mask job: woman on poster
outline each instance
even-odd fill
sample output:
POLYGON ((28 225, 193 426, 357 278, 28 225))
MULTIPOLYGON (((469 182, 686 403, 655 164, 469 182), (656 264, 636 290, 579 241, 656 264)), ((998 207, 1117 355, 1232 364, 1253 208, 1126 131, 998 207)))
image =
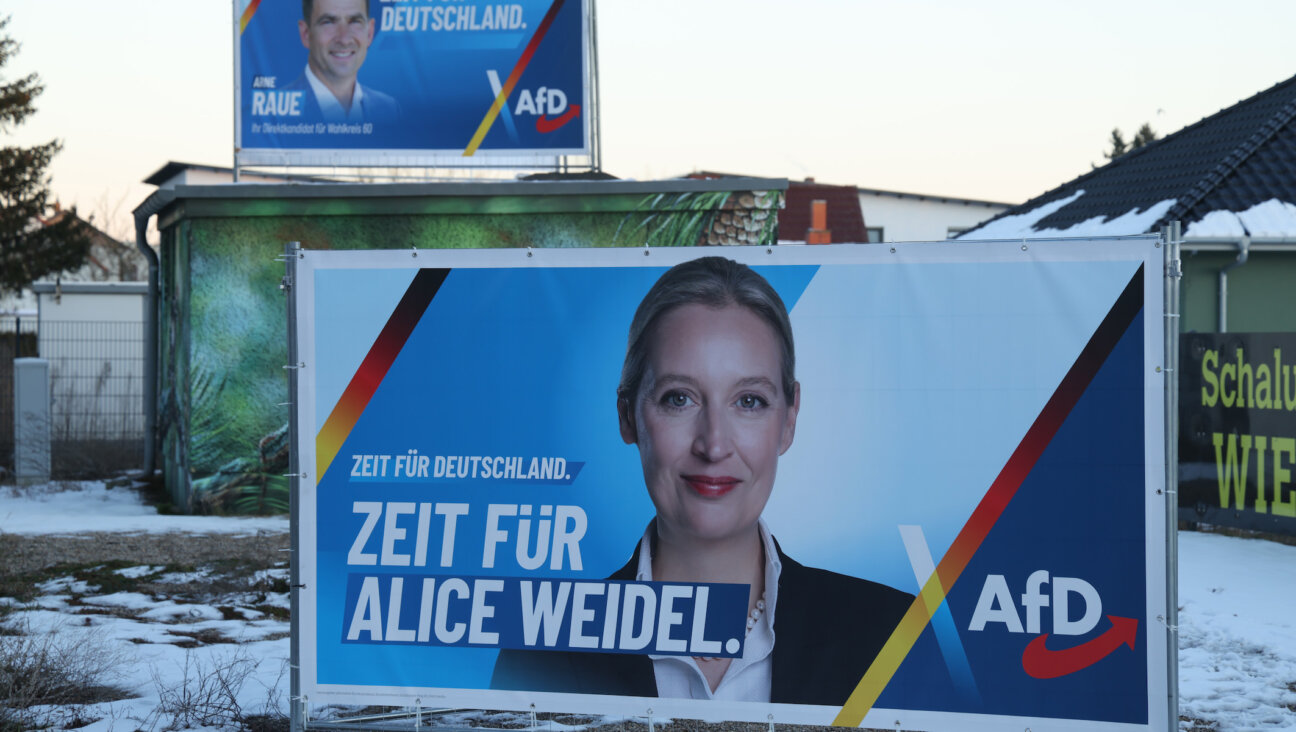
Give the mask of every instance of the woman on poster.
POLYGON ((792 445, 800 403, 792 331, 785 305, 766 280, 746 265, 714 256, 687 261, 668 270, 647 293, 633 317, 616 401, 621 438, 639 449, 645 483, 656 512, 628 563, 609 579, 749 585, 747 635, 740 658, 502 650, 493 672, 492 687, 500 689, 841 706, 845 702, 913 600, 913 596, 877 583, 801 565, 783 553, 761 516, 774 485, 778 459, 792 445))

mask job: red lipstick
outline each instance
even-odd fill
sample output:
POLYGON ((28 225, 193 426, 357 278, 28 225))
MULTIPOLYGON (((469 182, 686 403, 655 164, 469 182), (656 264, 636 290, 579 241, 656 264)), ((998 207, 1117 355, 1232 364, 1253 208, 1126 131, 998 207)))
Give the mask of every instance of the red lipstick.
POLYGON ((728 476, 690 475, 683 475, 683 479, 695 493, 705 498, 718 498, 730 492, 741 483, 740 479, 728 476))

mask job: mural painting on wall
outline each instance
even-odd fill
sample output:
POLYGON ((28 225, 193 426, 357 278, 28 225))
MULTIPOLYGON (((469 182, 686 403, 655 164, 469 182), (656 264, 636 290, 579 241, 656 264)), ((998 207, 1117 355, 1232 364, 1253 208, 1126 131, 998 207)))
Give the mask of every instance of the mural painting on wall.
POLYGON ((288 511, 288 397, 285 373, 287 333, 285 305, 280 287, 284 264, 277 259, 285 242, 298 240, 307 249, 339 249, 759 245, 774 245, 781 191, 706 191, 635 195, 612 207, 597 197, 576 199, 575 211, 539 212, 533 197, 462 198, 462 212, 439 215, 361 215, 356 201, 339 200, 323 215, 304 216, 289 212, 291 201, 247 201, 248 209, 258 215, 223 218, 196 218, 181 222, 169 248, 171 257, 188 258, 187 278, 175 267, 163 266, 164 292, 188 291, 188 297, 168 298, 163 309, 163 337, 173 343, 188 341, 188 358, 164 358, 160 418, 168 480, 187 481, 187 511, 242 514, 282 513, 288 511), (266 214, 282 203, 283 215, 266 214), (176 384, 188 385, 184 393, 177 393, 176 384))

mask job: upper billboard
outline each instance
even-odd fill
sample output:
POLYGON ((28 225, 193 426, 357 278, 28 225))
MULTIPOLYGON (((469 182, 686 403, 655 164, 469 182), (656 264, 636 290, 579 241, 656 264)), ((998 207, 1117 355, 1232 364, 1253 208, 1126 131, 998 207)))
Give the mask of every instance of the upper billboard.
POLYGON ((587 18, 584 0, 517 0, 509 3, 463 0, 240 0, 235 5, 235 157, 241 165, 452 165, 499 164, 501 155, 516 165, 541 164, 563 155, 590 154, 587 18))
POLYGON ((1162 251, 1152 238, 1057 242, 574 250, 306 251, 291 259, 296 312, 299 608, 293 619, 301 651, 299 694, 315 703, 451 706, 918 729, 1166 729, 1168 718, 1165 392, 1162 251))

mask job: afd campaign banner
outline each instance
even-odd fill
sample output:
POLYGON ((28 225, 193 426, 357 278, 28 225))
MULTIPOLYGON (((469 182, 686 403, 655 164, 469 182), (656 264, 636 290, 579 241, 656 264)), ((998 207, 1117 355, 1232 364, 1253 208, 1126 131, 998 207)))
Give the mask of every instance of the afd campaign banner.
POLYGON ((301 691, 312 703, 403 704, 921 729, 1164 729, 1169 724, 1162 251, 1153 237, 1070 241, 580 250, 303 251, 292 259, 299 366, 298 419, 301 691))
POLYGON ((1195 333, 1183 335, 1180 344, 1179 512, 1182 520, 1296 535, 1296 484, 1292 483, 1296 463, 1296 333, 1195 333))
POLYGON ((589 103, 586 8, 583 0, 517 0, 505 3, 467 0, 240 0, 234 4, 235 58, 236 155, 243 164, 359 165, 486 164, 492 155, 549 156, 589 154, 589 103))

